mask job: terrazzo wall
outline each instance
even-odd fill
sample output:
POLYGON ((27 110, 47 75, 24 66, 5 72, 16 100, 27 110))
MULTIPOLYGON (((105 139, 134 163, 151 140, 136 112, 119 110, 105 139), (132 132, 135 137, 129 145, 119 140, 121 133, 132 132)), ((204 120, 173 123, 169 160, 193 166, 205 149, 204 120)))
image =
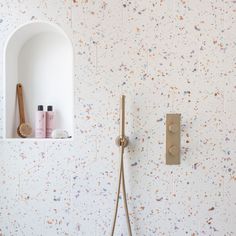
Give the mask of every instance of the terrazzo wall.
MULTIPOLYGON (((75 57, 75 118, 75 138, 70 141, 14 141, 0 140, 0 236, 31 236, 78 235, 95 236, 108 235, 111 231, 118 177, 119 151, 114 142, 119 130, 119 96, 124 93, 127 97, 127 134, 130 138, 130 145, 125 152, 125 170, 127 181, 128 201, 133 234, 141 236, 164 235, 178 236, 189 235, 194 236, 201 235, 236 235, 236 76, 235 62, 236 48, 236 1, 230 0, 135 0, 129 1, 109 0, 66 0, 62 1, 50 0, 0 0, 0 54, 3 55, 4 44, 10 32, 20 25, 29 21, 44 20, 53 22, 61 26, 72 40, 75 57), (174 112, 182 113, 182 133, 181 166, 165 166, 165 114, 174 112)), ((116 235, 127 236, 127 230, 123 206, 121 205, 117 224, 116 235)), ((3 87, 1 82, 0 91, 0 136, 3 137, 3 87)), ((3 80, 2 55, 0 61, 0 79, 3 80)))

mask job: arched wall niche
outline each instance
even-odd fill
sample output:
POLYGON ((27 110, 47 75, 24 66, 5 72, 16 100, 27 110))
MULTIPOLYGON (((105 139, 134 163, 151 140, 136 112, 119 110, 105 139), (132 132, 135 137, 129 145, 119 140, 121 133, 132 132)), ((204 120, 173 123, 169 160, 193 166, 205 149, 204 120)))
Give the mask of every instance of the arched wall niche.
POLYGON ((9 139, 19 138, 16 131, 19 124, 19 119, 18 104, 16 92, 16 83, 22 83, 25 109, 26 122, 31 124, 33 128, 33 134, 31 138, 34 138, 35 118, 35 114, 38 105, 44 105, 44 110, 49 105, 53 105, 55 112, 55 128, 66 129, 71 137, 73 134, 73 108, 74 100, 73 77, 73 49, 71 41, 64 31, 58 26, 54 24, 46 22, 30 22, 19 27, 11 34, 7 41, 5 46, 4 61, 5 113, 4 138, 9 139))

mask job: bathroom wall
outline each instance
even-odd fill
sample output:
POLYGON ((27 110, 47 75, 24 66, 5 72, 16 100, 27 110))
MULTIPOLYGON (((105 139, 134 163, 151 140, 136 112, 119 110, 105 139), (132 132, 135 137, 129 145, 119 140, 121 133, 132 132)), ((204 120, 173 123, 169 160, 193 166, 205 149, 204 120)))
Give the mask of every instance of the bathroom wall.
MULTIPOLYGON (((73 43, 75 58, 74 74, 75 82, 75 139, 70 141, 7 141, 0 138, 0 235, 27 236, 81 235, 92 236, 110 235, 118 177, 119 151, 114 142, 119 130, 119 96, 124 93, 127 97, 127 134, 131 140, 125 154, 125 168, 130 216, 134 235, 145 236, 159 235, 184 236, 210 235, 223 236, 236 235, 236 99, 236 71, 235 66, 236 44, 236 2, 232 0, 159 0, 134 0, 130 1, 106 0, 66 0, 62 1, 50 0, 0 0, 0 134, 2 138, 3 118, 3 68, 2 59, 4 44, 9 34, 19 25, 29 21, 44 20, 56 23, 66 31, 73 43), (182 113, 181 166, 165 166, 165 114, 174 112, 182 113)), ((117 225, 116 235, 127 235, 127 230, 123 205, 121 204, 117 225)))

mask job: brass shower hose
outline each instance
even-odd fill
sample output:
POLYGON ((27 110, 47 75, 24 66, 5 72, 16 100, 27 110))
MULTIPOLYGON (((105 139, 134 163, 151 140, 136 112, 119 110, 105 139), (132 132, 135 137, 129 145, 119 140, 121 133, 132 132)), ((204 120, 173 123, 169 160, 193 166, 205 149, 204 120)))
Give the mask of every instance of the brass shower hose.
POLYGON ((112 227, 112 231, 111 236, 115 235, 114 234, 117 217, 118 208, 119 202, 119 198, 120 192, 121 186, 122 188, 123 197, 125 212, 126 216, 126 220, 128 228, 128 232, 129 236, 132 236, 131 224, 130 223, 128 207, 127 201, 125 184, 124 167, 124 160, 123 162, 124 156, 124 148, 127 146, 128 142, 128 138, 124 136, 125 130, 125 97, 123 94, 121 97, 121 110, 120 129, 120 135, 117 139, 117 143, 119 147, 120 145, 120 168, 119 173, 118 188, 116 197, 116 201, 114 218, 112 227))

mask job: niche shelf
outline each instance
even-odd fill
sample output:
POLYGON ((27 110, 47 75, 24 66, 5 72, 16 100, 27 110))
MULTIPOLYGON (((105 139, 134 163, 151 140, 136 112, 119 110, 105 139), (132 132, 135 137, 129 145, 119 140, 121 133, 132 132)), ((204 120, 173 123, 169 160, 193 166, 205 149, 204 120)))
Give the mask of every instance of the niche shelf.
POLYGON ((23 93, 25 110, 26 122, 31 124, 33 131, 32 137, 23 140, 34 139, 35 119, 35 114, 38 105, 44 105, 45 110, 47 105, 53 105, 55 112, 55 128, 64 129, 68 131, 69 135, 73 137, 73 108, 74 100, 73 77, 73 50, 71 41, 64 31, 58 26, 54 24, 46 22, 30 22, 19 27, 12 33, 6 42, 4 56, 4 97, 5 101, 4 134, 4 139, 20 139, 16 131, 19 124, 19 117, 18 104, 16 92, 16 83, 22 83, 23 87, 23 93))

